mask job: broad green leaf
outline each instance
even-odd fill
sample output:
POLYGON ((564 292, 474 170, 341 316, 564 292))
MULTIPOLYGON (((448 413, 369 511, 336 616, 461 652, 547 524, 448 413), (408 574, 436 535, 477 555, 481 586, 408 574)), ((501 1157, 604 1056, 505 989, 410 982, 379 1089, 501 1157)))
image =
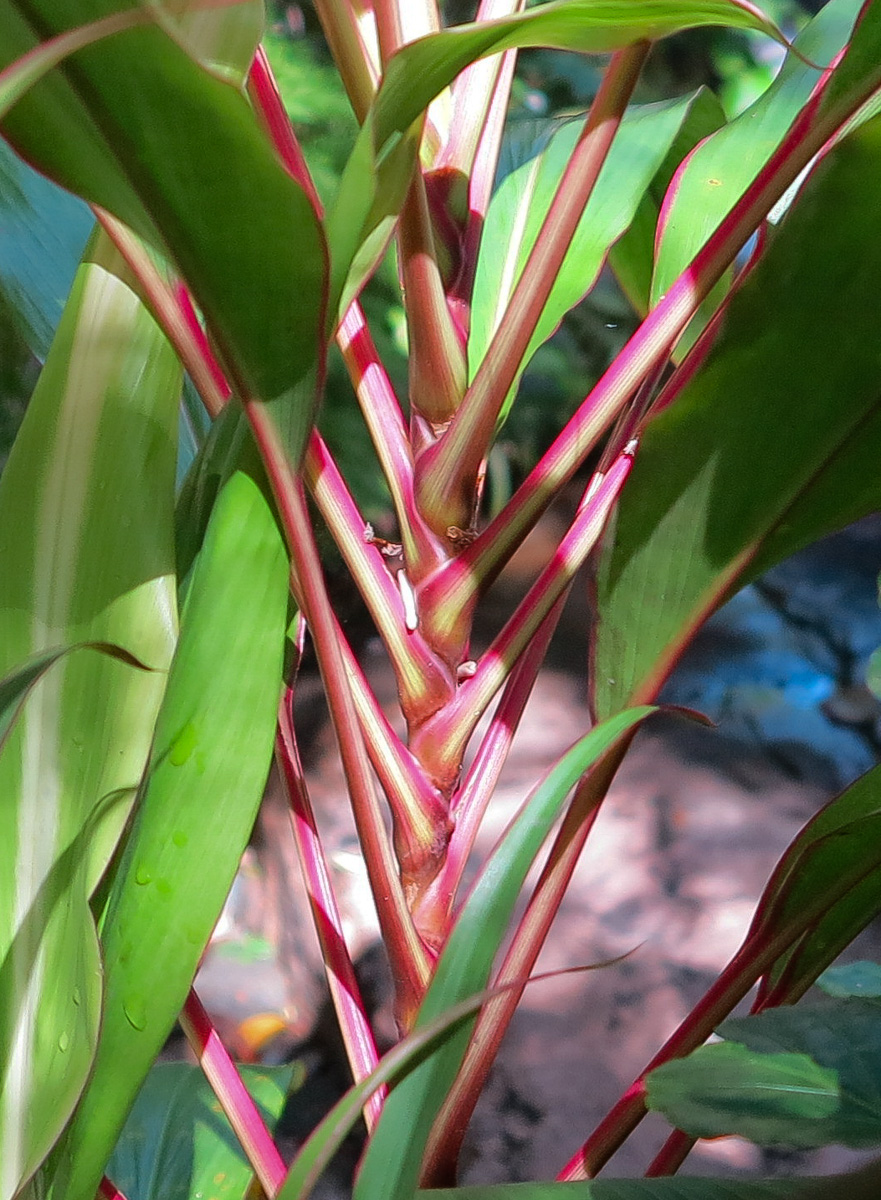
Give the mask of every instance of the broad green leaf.
POLYGON ((98 945, 88 901, 114 849, 145 766, 176 636, 172 507, 180 368, 162 333, 141 303, 118 256, 100 235, 92 241, 0 485, 0 675, 34 658, 83 641, 115 644, 153 670, 144 672, 100 653, 66 654, 34 685, 0 759, 0 825, 4 832, 4 853, 0 859, 0 1196, 7 1198, 39 1164, 68 1118, 89 1071, 95 1047, 100 999, 98 945))
POLYGON ((858 961, 831 967, 822 973, 816 981, 816 986, 831 996, 840 998, 847 997, 881 997, 881 965, 868 961, 858 961))
POLYGON ((685 119, 664 160, 641 199, 631 224, 621 237, 610 247, 609 263, 624 291, 637 313, 644 318, 649 309, 658 220, 663 200, 678 167, 698 144, 725 124, 725 114, 720 102, 710 90, 702 86, 691 98, 685 119))
POLYGON ((698 1138, 735 1134, 763 1144, 817 1145, 832 1139, 822 1136, 829 1128, 823 1124, 836 1114, 841 1105, 838 1072, 822 1067, 805 1053, 757 1053, 734 1041, 701 1047, 686 1058, 669 1062, 650 1072, 646 1079, 646 1101, 649 1109, 662 1113, 673 1125, 698 1138))
MULTIPOLYGON (((686 121, 694 97, 631 109, 625 116, 582 217, 522 361, 520 370, 499 417, 506 417, 523 370, 537 348, 554 333, 566 313, 580 301, 596 281, 611 244, 627 229, 643 196, 686 121)), ((473 378, 498 327, 541 228, 585 122, 584 118, 555 122, 556 129, 534 156, 506 176, 492 198, 487 212, 475 277, 468 348, 469 378, 473 378)))
POLYGON ((806 1148, 836 1143, 863 1149, 881 1144, 881 1001, 851 998, 813 1006, 787 1006, 724 1022, 718 1032, 730 1042, 701 1048, 686 1058, 658 1068, 647 1077, 648 1106, 663 1113, 675 1125, 699 1137, 738 1134, 764 1145, 784 1144, 806 1148))
POLYGON ((881 767, 873 769, 824 807, 803 829, 784 854, 766 886, 747 937, 766 941, 810 906, 828 896, 828 907, 804 936, 769 968, 762 982, 760 995, 781 984, 798 996, 881 910, 881 767))
POLYGON ((53 1194, 57 1200, 92 1200, 105 1163, 140 1086, 180 1011, 250 835, 270 764, 281 675, 287 607, 288 564, 282 539, 271 511, 258 487, 243 473, 235 473, 218 496, 187 594, 179 642, 158 722, 148 773, 122 859, 116 870, 100 928, 106 979, 101 1035, 92 1076, 76 1114, 53 1159, 53 1194))
POLYGON ((606 541, 598 578, 599 620, 595 636, 594 704, 600 717, 653 696, 698 625, 756 570, 769 565, 769 547, 779 559, 816 536, 881 505, 881 487, 876 469, 864 469, 881 453, 881 353, 881 244, 878 209, 864 202, 881 172, 881 124, 876 118, 837 146, 814 172, 748 280, 732 299, 724 325, 707 359, 673 404, 649 425, 618 508, 614 532, 606 541))
POLYGON ((793 44, 808 62, 790 52, 773 84, 752 106, 697 147, 676 175, 665 202, 651 294, 652 307, 684 269, 767 162, 817 85, 819 73, 810 63, 827 64, 846 43, 861 6, 861 0, 831 0, 799 35, 793 44))
MULTIPOLYGON (((161 1063, 151 1068, 107 1166, 106 1174, 129 1200, 190 1200, 201 1195, 216 1200, 243 1200, 254 1173, 200 1067, 183 1063, 161 1063)), ((289 1066, 269 1068, 246 1066, 238 1068, 268 1127, 272 1129, 282 1112, 293 1068, 289 1066)))
MULTIPOLYGON (((206 45, 212 19, 228 31, 229 5, 203 5, 188 4, 175 40, 157 26, 134 29, 98 43, 68 59, 24 96, 3 122, 2 133, 24 157, 61 185, 115 214, 174 261, 199 303, 228 372, 244 395, 265 400, 292 460, 298 460, 312 422, 325 299, 326 269, 323 233, 307 196, 284 169, 235 78, 240 74, 240 29, 233 39, 235 54, 226 45, 208 47, 211 71, 197 64, 188 51, 206 45)), ((121 0, 0 0, 0 65, 13 61, 42 38, 115 11, 121 0)), ((261 0, 240 0, 246 23, 262 12, 261 0)))
POLYGON ((3 749, 9 734, 24 705, 25 700, 38 681, 52 666, 66 655, 81 650, 92 650, 103 653, 135 667, 144 667, 139 661, 120 647, 100 642, 84 642, 54 650, 37 653, 0 681, 0 754, 3 749))
POLYGON ((756 30, 785 41, 774 25, 754 6, 727 0, 558 0, 515 16, 456 27, 404 46, 388 63, 381 86, 364 123, 327 221, 332 267, 330 318, 335 323, 379 260, 404 199, 415 164, 422 115, 430 102, 472 61, 507 49, 536 46, 583 52, 607 52, 644 39, 655 40, 686 28, 717 25, 756 30))
POLYGON ((102 39, 146 23, 152 19, 147 9, 132 8, 127 11, 112 13, 105 17, 67 31, 35 47, 0 71, 0 121, 28 90, 68 56, 102 39))
MULTIPOLYGON (((484 866, 450 934, 414 1027, 419 1030, 456 1004, 486 987, 493 961, 503 941, 518 896, 529 869, 575 782, 621 737, 654 710, 646 707, 620 714, 593 729, 560 760, 533 793, 484 866)), ((396 1200, 411 1197, 418 1181, 423 1153, 432 1122, 462 1062, 473 1025, 473 1018, 456 1031, 440 1050, 414 1069, 390 1094, 363 1161, 355 1191, 356 1200, 396 1200)))

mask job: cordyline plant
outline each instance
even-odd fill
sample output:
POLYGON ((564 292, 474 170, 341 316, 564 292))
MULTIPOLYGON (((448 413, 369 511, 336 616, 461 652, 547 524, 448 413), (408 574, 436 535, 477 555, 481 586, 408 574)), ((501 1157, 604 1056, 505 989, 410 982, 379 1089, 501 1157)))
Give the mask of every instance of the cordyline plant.
MULTIPOLYGON (((515 0, 482 0, 474 23, 445 29, 436 0, 316 0, 315 8, 361 129, 334 199, 324 212, 260 46, 263 0, 0 0, 0 129, 19 158, 92 206, 96 224, 53 339, 32 322, 32 349, 46 362, 0 483, 0 1197, 117 1197, 125 1176, 135 1197, 244 1193, 254 1175, 266 1196, 303 1197, 360 1113, 370 1133, 354 1192, 362 1200, 452 1188, 464 1129, 626 746, 695 629, 726 597, 784 555, 878 507, 881 500, 881 124, 874 116, 881 79, 881 3, 830 0, 793 45, 747 0, 560 0, 528 8, 515 0), (255 820, 274 746, 284 779, 331 992, 356 1085, 287 1169, 266 1128, 284 1089, 238 1073, 190 986, 255 820), (380 1060, 353 970, 297 750, 290 703, 305 635, 316 653, 392 973, 401 1043, 380 1060), (485 463, 530 358, 609 265, 641 320, 635 333, 507 504, 488 522, 481 508, 485 463), (596 723, 539 784, 463 896, 463 870, 574 574, 596 555, 590 691, 596 723), (773 87, 732 122, 707 92, 640 108, 630 103, 652 41, 705 24, 750 30, 781 43, 786 60, 773 87), (531 45, 605 56, 602 80, 588 114, 549 126, 527 160, 493 189, 517 52, 531 45), (179 1101, 151 1068, 178 1016, 244 1152, 197 1132, 164 1177, 157 1133, 116 1143, 134 1101, 160 1127, 179 1101), (395 543, 376 538, 315 424, 329 346, 339 345, 394 507, 395 543), (483 595, 560 489, 588 462, 595 466, 569 528, 525 598, 482 655, 470 651, 471 626, 483 595), (407 737, 398 736, 372 693, 328 596, 314 534, 322 521, 370 613, 396 678, 407 737), (358 298, 389 246, 395 247, 409 340, 409 394, 395 396, 358 298), (211 418, 182 486, 176 490, 179 424, 203 429, 195 404, 211 418), (553 832, 523 917, 509 927, 527 873, 553 832)), ((775 869, 740 952, 616 1106, 549 1185, 458 1189, 458 1196, 621 1197, 840 1195, 832 1183, 589 1182, 652 1105, 675 1127, 647 1173, 672 1174, 698 1134, 865 1147, 881 1143, 881 1024, 870 1000, 837 1000, 820 1041, 766 1018, 794 1019, 793 1004, 881 907, 881 777, 873 770, 809 822, 775 869), (723 1045, 695 1051, 757 983, 753 1009, 723 1045), (869 1081, 847 1084, 846 1056, 875 1057, 869 1081), (835 1005, 850 1005, 829 1048, 835 1005)), ((212 1115, 212 1094, 191 1084, 187 1102, 212 1115)), ((13 303, 39 308, 26 279, 13 303)))

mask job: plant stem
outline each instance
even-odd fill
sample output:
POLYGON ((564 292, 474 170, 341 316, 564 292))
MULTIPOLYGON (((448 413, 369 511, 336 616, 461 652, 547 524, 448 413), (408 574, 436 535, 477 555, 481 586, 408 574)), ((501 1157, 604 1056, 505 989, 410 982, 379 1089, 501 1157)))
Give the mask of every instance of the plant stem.
POLYGON ((286 1167, 264 1123, 233 1062, 215 1029, 195 990, 191 988, 179 1020, 188 1041, 267 1196, 273 1197, 281 1186, 286 1175, 286 1167))
POLYGON ((176 290, 160 272, 149 252, 138 237, 129 228, 107 211, 93 205, 92 211, 136 278, 155 317, 190 376, 209 414, 216 418, 228 399, 229 391, 203 332, 195 319, 191 301, 185 289, 176 290))
POLYGON ((556 603, 519 659, 505 686, 505 690, 461 786, 454 795, 455 822, 441 870, 420 901, 420 907, 415 916, 421 928, 428 924, 446 934, 451 906, 456 895, 483 816, 490 801, 564 605, 567 592, 556 603))
MULTIPOLYGON (((288 792, 292 823, 298 854, 306 882, 309 901, 322 954, 329 989, 354 1080, 360 1083, 378 1064, 378 1054, 349 951, 344 938, 341 919, 302 770, 291 716, 292 690, 287 689, 280 705, 276 752, 288 792)), ((386 1089, 382 1087, 371 1095, 363 1110, 368 1131, 372 1130, 381 1112, 386 1089)))
POLYGON ((645 1116, 645 1077, 649 1072, 670 1059, 682 1057, 703 1044, 714 1030, 781 955, 787 952, 835 902, 845 895, 876 867, 861 863, 855 868, 842 870, 833 887, 817 896, 774 933, 764 931, 748 937, 723 972, 560 1173, 558 1180, 580 1180, 593 1177, 616 1151, 645 1116))
POLYGON ((378 47, 372 46, 356 16, 354 5, 333 0, 314 0, 314 5, 329 48, 359 123, 363 122, 377 88, 380 74, 378 47))
POLYGON ((498 415, 520 367, 533 334, 617 132, 649 48, 647 43, 638 43, 614 55, 590 111, 583 130, 499 326, 454 419, 443 438, 417 458, 417 494, 422 512, 439 533, 449 526, 470 527, 477 473, 490 444, 498 415))
POLYGON ((453 691, 450 671, 425 642, 419 631, 408 629, 401 595, 379 549, 366 538, 366 526, 323 440, 313 431, 304 462, 304 478, 360 592, 375 622, 394 667, 400 690, 402 707, 409 720, 420 721, 440 707, 453 691))
MULTIPOLYGON (((482 657, 472 678, 464 681, 451 701, 411 735, 411 749, 421 762, 428 764, 438 785, 457 774, 467 742, 481 716, 546 616, 584 561, 597 540, 632 467, 632 451, 626 450, 603 477, 595 476, 586 494, 575 520, 551 559, 503 629, 482 657)), ((452 620, 458 615, 448 605, 444 613, 452 620)))
POLYGON ((430 959, 412 922, 378 804, 369 761, 347 677, 339 637, 339 631, 325 587, 301 483, 291 472, 280 438, 259 401, 247 401, 244 406, 271 483, 293 559, 292 584, 311 631, 352 802, 353 811, 396 985, 399 1020, 407 1026, 415 1013, 430 977, 430 959))
POLYGON ((516 930, 495 982, 506 989, 485 1007, 478 1020, 461 1070, 437 1118, 426 1153, 423 1186, 444 1186, 452 1177, 469 1120, 485 1083, 501 1042, 539 955, 601 804, 630 742, 629 737, 609 755, 598 762, 579 783, 524 915, 516 930))

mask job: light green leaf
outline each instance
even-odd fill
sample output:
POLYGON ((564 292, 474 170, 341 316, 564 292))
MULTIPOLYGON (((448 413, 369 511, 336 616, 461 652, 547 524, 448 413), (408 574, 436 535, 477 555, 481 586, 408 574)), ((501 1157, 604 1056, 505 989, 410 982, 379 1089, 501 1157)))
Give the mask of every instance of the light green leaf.
POLYGON ((80 270, 59 330, 0 484, 0 674, 75 643, 94 642, 117 644, 151 671, 95 653, 66 654, 34 685, 0 759, 0 826, 4 831, 4 853, 0 858, 0 1195, 5 1199, 35 1170, 68 1119, 91 1066, 101 1000, 98 946, 88 901, 113 851, 143 772, 176 636, 172 507, 180 368, 167 342, 132 288, 126 269, 102 236, 96 237, 80 270))
POLYGON ((235 472, 220 492, 195 567, 182 616, 181 634, 159 718, 147 777, 122 858, 115 870, 100 928, 106 976, 101 1038, 89 1086, 52 1161, 53 1194, 57 1200, 93 1200, 104 1165, 141 1084, 180 1011, 250 835, 270 764, 280 688, 287 609, 288 563, 282 538, 265 498, 249 476, 235 472))
POLYGON ((711 1137, 734 1133, 763 1144, 815 1145, 827 1140, 820 1132, 823 1122, 837 1112, 841 1103, 838 1072, 820 1066, 804 1053, 755 1053, 734 1041, 702 1047, 684 1059, 674 1060, 655 1069, 646 1078, 646 1099, 649 1109, 664 1114, 672 1124, 695 1137, 711 1137))
POLYGON ((57 662, 66 655, 81 650, 89 649, 106 654, 132 666, 146 669, 135 657, 120 647, 100 642, 83 642, 59 649, 37 653, 0 681, 0 754, 3 749, 10 732, 22 709, 27 696, 42 676, 57 662))
POLYGON ((334 324, 381 257, 406 193, 416 160, 422 114, 432 100, 471 62, 506 49, 537 46, 585 52, 602 52, 621 48, 643 39, 656 40, 683 29, 715 24, 757 30, 785 41, 772 22, 753 6, 728 0, 556 0, 515 16, 458 27, 421 39, 405 47, 389 60, 381 87, 363 125, 327 221, 332 267, 330 318, 334 324))
POLYGON ((752 106, 701 144, 677 173, 665 202, 651 292, 651 307, 658 301, 699 250, 772 155, 818 83, 819 73, 810 63, 825 64, 831 61, 846 43, 861 6, 861 0, 831 0, 793 42, 803 59, 790 52, 772 85, 752 106))
MULTIPOLYGON (((200 1067, 183 1063, 164 1063, 154 1066, 146 1078, 107 1167, 107 1175, 128 1200, 190 1200, 201 1195, 216 1200, 242 1200, 253 1177, 253 1171, 200 1067)), ((289 1066, 268 1068, 245 1066, 238 1069, 267 1126, 272 1129, 281 1114, 293 1068, 289 1066)))
POLYGON ((881 1001, 865 999, 845 999, 818 1005, 787 1006, 724 1022, 718 1032, 729 1041, 721 1045, 703 1047, 687 1057, 661 1066, 647 1076, 648 1107, 663 1113, 673 1124, 698 1137, 737 1134, 764 1145, 783 1144, 808 1148, 837 1143, 857 1149, 881 1145, 881 1001))
MULTIPOLYGON (((500 422, 508 413, 523 370, 537 348, 553 334, 566 314, 594 285, 611 244, 627 229, 644 195, 688 117, 694 97, 631 109, 625 116, 563 262, 500 415, 500 422)), ((492 198, 487 212, 475 277, 468 348, 469 379, 473 379, 504 313, 532 249, 584 125, 584 118, 554 122, 555 128, 534 156, 506 176, 492 198)))
MULTIPOLYGON (((418 1015, 414 1029, 419 1030, 468 997, 486 987, 494 959, 505 936, 513 909, 529 869, 574 784, 616 741, 654 710, 642 707, 621 714, 589 731, 559 762, 536 789, 483 868, 451 932, 418 1015)), ((391 1092, 365 1155, 356 1186, 355 1200, 400 1200, 411 1197, 418 1181, 423 1153, 432 1122, 462 1062, 473 1024, 471 1019, 450 1037, 443 1047, 415 1069, 391 1092)))

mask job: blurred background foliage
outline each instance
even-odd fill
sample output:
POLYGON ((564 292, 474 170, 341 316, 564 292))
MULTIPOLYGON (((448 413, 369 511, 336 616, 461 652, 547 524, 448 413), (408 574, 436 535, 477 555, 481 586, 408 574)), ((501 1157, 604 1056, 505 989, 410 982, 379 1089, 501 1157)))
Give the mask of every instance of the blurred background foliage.
MULTIPOLYGON (((0 465, 5 460, 88 232, 89 214, 81 203, 59 192, 17 161, 0 142, 0 465)), ((551 440, 623 344, 636 320, 610 271, 605 271, 590 296, 565 319, 559 331, 533 358, 490 465, 490 504, 499 505, 551 440)), ((330 58, 312 4, 268 0, 266 49, 322 200, 332 196, 356 133, 356 123, 330 58)), ((636 98, 642 104, 681 95, 705 84, 716 92, 730 118, 749 104, 771 83, 780 61, 778 47, 744 33, 707 28, 665 40, 654 48, 636 98)), ((512 97, 509 136, 522 162, 524 141, 540 137, 546 120, 583 111, 591 103, 603 64, 599 59, 536 50, 521 53, 512 97)), ((381 530, 388 522, 387 496, 340 357, 333 353, 320 424, 368 517, 381 530)), ((399 395, 406 398, 406 325, 397 287, 395 257, 390 253, 362 298, 373 333, 399 395)), ((791 36, 821 4, 816 0, 766 0, 764 7, 791 36)), ((442 6, 450 23, 471 19, 476 5, 450 0, 442 6)), ((504 150, 499 172, 506 170, 504 150)))

